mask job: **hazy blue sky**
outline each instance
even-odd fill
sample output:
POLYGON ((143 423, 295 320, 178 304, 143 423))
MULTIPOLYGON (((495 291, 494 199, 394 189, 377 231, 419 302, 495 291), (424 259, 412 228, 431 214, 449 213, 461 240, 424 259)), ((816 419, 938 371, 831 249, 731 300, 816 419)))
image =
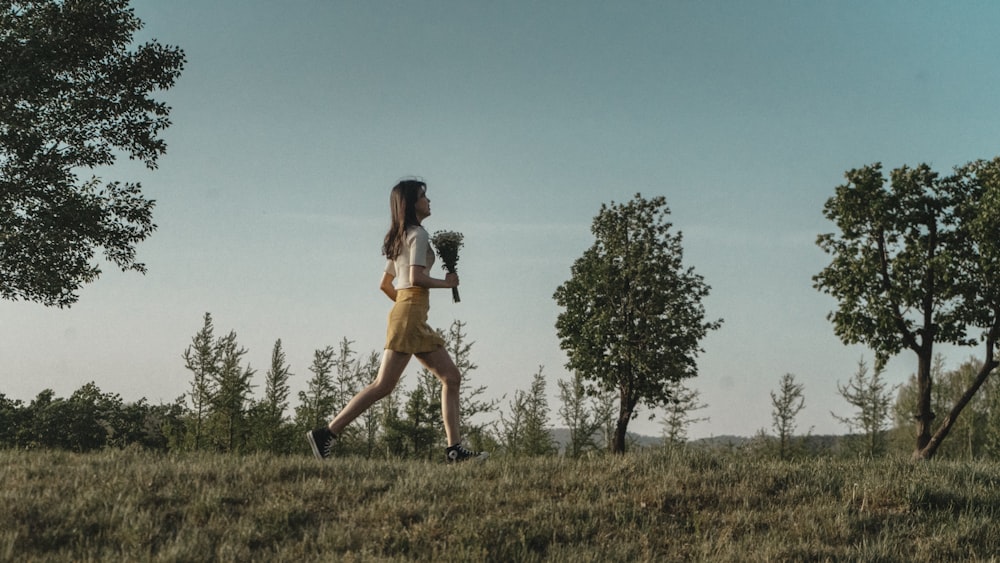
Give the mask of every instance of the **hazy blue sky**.
MULTIPOLYGON (((770 392, 786 372, 805 385, 806 406, 798 427, 818 434, 844 431, 829 412, 850 413, 836 390, 871 353, 839 343, 826 316, 836 302, 813 289, 811 279, 829 260, 815 245, 816 234, 833 230, 820 212, 847 170, 880 160, 887 169, 926 162, 939 171, 999 154, 1000 4, 991 1, 417 2, 139 0, 132 5, 146 25, 141 37, 183 47, 189 62, 176 88, 161 96, 173 107, 168 153, 153 174, 127 161, 101 175, 107 179, 138 180, 156 201, 157 232, 139 248, 148 276, 107 271, 70 310, 47 309, 32 303, 0 302, 1 393, 27 401, 46 387, 65 397, 90 380, 128 400, 171 401, 189 389, 181 355, 209 311, 220 335, 235 330, 261 383, 275 339, 282 338, 291 364, 293 395, 305 386, 313 351, 348 338, 361 353, 382 349, 388 302, 377 289, 381 269, 380 242, 388 223, 387 192, 399 178, 416 174, 428 182, 434 215, 424 223, 428 230, 459 230, 467 237, 460 263, 463 303, 452 304, 446 290, 432 295, 431 324, 445 329, 453 319, 465 320, 477 368, 471 379, 496 397, 526 388, 540 365, 547 376, 555 425, 557 379, 568 377, 555 331, 554 289, 569 277, 571 264, 592 242, 589 225, 603 203, 628 201, 636 193, 666 196, 675 228, 684 234, 685 260, 712 286, 706 312, 726 322, 706 340, 694 386, 708 405, 691 435, 751 434, 771 424, 770 392)), ((887 379, 900 384, 915 370, 915 358, 905 354, 888 366, 887 379)), ((661 429, 642 413, 632 429, 652 435, 661 429)), ((970 352, 956 350, 948 355, 952 368, 970 352)), ((415 361, 403 384, 412 386, 415 361)))

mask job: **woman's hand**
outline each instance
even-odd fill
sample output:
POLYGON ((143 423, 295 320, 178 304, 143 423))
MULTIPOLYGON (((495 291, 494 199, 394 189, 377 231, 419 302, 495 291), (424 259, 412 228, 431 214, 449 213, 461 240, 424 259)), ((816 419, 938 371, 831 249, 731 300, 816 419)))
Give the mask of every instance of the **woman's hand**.
POLYGON ((447 273, 445 277, 446 287, 450 288, 454 288, 459 286, 459 278, 457 273, 447 273))

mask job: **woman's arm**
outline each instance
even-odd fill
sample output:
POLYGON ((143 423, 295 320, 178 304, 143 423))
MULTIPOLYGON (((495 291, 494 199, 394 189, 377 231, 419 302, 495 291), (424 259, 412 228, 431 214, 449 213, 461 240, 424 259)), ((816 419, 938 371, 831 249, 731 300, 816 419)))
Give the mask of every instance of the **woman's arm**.
POLYGON ((383 273, 383 275, 380 284, 380 290, 387 295, 390 300, 395 301, 397 292, 393 284, 394 276, 388 273, 383 273))
POLYGON ((426 288, 449 288, 458 287, 459 283, 459 279, 457 274, 447 273, 445 279, 431 278, 426 272, 426 267, 422 266, 410 265, 410 281, 416 286, 426 288))

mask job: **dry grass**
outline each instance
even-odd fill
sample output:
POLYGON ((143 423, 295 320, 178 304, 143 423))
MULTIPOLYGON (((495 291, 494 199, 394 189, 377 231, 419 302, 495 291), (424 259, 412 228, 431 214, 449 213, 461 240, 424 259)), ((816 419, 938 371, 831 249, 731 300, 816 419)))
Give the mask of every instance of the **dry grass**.
POLYGON ((0 451, 4 513, 0 517, 0 558, 11 561, 333 561, 811 561, 896 561, 991 560, 1000 545, 1000 467, 984 463, 813 460, 790 462, 748 458, 735 453, 656 451, 586 460, 542 459, 494 459, 482 464, 455 466, 424 462, 345 459, 324 463, 305 457, 197 455, 162 456, 131 450, 93 454, 0 451))

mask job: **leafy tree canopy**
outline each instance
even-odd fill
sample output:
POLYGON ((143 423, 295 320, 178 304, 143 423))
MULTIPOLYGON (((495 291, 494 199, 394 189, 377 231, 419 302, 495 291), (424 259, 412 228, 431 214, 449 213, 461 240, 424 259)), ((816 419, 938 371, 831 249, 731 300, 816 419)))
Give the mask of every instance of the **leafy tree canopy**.
POLYGON ((80 170, 111 166, 122 152, 153 169, 167 147, 159 135, 170 123, 168 106, 149 97, 153 91, 172 88, 186 61, 182 50, 151 41, 131 49, 134 34, 143 26, 125 0, 24 0, 0 4, 0 296, 6 299, 24 299, 58 307, 72 306, 82 285, 96 279, 101 271, 94 258, 98 248, 106 260, 124 270, 145 272, 145 265, 136 261, 135 246, 156 229, 151 219, 154 202, 142 196, 139 183, 104 182, 95 176, 80 178, 80 170))
POLYGON ((672 232, 666 200, 662 197, 647 199, 637 193, 631 202, 603 206, 591 225, 596 242, 572 265, 572 277, 557 289, 554 298, 563 309, 555 323, 562 347, 568 354, 567 369, 580 373, 590 383, 589 392, 616 390, 621 400, 613 450, 623 452, 628 421, 637 415, 636 407, 641 403, 653 408, 667 404, 672 398, 672 382, 697 375, 696 358, 701 351, 700 341, 709 331, 720 327, 721 321, 706 321, 701 299, 708 295, 710 288, 698 274, 682 263, 682 234, 672 232))
POLYGON ((906 349, 918 356, 917 382, 919 391, 915 415, 918 422, 916 457, 930 458, 965 405, 997 364, 994 357, 1000 333, 1000 248, 997 225, 1000 214, 1000 159, 971 162, 944 178, 925 165, 893 169, 887 182, 879 163, 846 172, 847 183, 838 187, 823 209, 826 217, 837 225, 839 232, 820 235, 817 244, 832 257, 830 264, 814 277, 815 287, 837 299, 839 308, 830 315, 835 332, 846 343, 863 343, 875 351, 877 370, 891 357, 906 349), (970 347, 980 341, 986 343, 982 369, 932 438, 931 369, 934 345, 938 342, 970 347))

